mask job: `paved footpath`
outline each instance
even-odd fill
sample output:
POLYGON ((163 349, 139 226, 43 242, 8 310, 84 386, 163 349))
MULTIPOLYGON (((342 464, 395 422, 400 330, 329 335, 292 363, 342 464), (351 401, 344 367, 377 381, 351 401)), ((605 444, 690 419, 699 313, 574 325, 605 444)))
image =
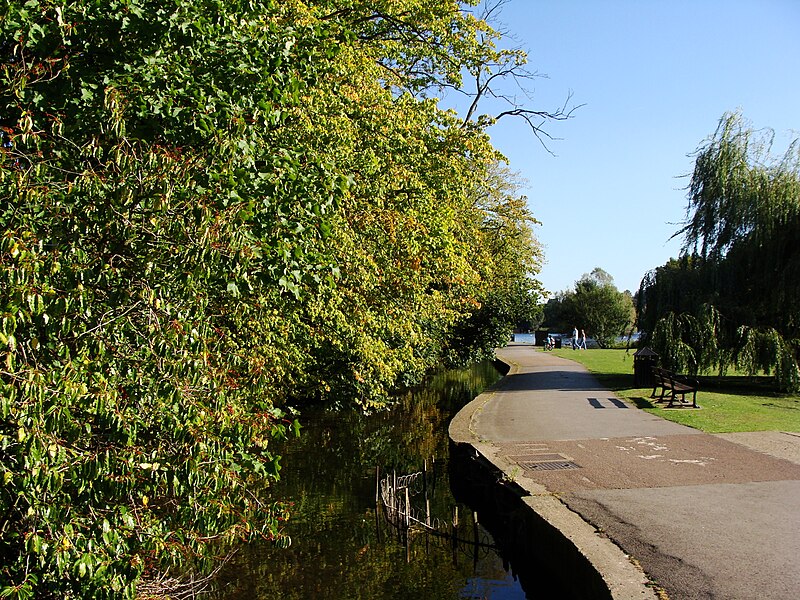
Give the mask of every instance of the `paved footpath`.
POLYGON ((800 434, 769 432, 711 435, 658 418, 614 397, 578 364, 525 345, 511 345, 498 351, 498 358, 512 366, 510 372, 494 390, 481 395, 461 411, 451 423, 450 436, 456 443, 469 443, 529 493, 524 502, 564 533, 602 574, 615 598, 656 598, 641 569, 673 599, 760 599, 788 600, 800 598, 800 434))

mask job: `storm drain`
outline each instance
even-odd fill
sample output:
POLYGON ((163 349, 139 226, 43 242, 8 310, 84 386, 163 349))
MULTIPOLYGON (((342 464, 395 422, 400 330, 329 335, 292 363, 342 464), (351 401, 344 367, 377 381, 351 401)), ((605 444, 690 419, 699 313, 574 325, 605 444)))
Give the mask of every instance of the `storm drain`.
POLYGON ((538 455, 510 457, 524 470, 531 471, 545 471, 558 470, 577 469, 582 467, 576 463, 559 454, 536 454, 538 455))
POLYGON ((518 463, 524 470, 533 471, 566 470, 569 469, 577 469, 581 466, 571 461, 550 461, 546 462, 526 462, 518 463))

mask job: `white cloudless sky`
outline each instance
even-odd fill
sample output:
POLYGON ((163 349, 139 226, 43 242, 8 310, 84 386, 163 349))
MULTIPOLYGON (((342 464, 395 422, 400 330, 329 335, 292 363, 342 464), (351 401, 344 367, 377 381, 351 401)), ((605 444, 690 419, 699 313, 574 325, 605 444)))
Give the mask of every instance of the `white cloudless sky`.
POLYGON ((772 128, 776 133, 774 152, 782 155, 791 140, 800 136, 800 0, 509 0, 494 26, 505 31, 529 54, 529 68, 544 76, 526 84, 534 94, 525 106, 538 110, 557 110, 572 93, 571 104, 583 104, 569 121, 547 123, 544 128, 558 140, 548 142, 549 154, 520 120, 505 118, 489 129, 494 145, 508 157, 511 168, 527 181, 522 190, 535 217, 543 223, 535 229, 545 251, 546 263, 538 278, 551 293, 569 289, 581 276, 599 266, 610 274, 620 290, 636 291, 645 273, 679 254, 682 240, 670 239, 685 216, 687 186, 694 162, 691 154, 710 136, 725 112, 740 111, 755 129, 772 128))

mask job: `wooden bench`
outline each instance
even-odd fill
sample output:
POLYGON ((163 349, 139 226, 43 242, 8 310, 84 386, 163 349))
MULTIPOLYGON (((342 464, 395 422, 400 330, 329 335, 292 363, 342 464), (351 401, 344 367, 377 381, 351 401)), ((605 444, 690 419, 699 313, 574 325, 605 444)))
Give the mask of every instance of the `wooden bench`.
POLYGON ((683 377, 679 377, 669 370, 653 366, 652 371, 654 379, 654 388, 651 397, 655 398, 657 389, 661 386, 661 392, 658 402, 663 402, 665 399, 665 394, 669 391, 669 401, 668 408, 672 408, 675 401, 679 401, 681 405, 687 405, 689 404, 685 397, 687 393, 692 393, 692 398, 691 407, 698 408, 696 401, 696 394, 699 387, 699 383, 696 379, 691 381, 683 377))

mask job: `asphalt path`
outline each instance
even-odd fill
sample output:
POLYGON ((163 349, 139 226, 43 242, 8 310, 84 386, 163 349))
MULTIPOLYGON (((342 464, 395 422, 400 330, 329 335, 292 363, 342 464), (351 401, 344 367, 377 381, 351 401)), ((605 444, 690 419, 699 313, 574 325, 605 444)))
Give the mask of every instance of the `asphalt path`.
MULTIPOLYGON (((800 435, 778 432, 711 435, 655 417, 615 397, 581 366, 525 345, 512 345, 498 351, 498 356, 513 368, 496 390, 475 400, 451 427, 451 436, 467 439, 538 499, 550 495, 589 524, 597 535, 613 540, 672 599, 800 599, 800 435)), ((556 526, 570 519, 560 512, 552 518, 556 526)), ((639 597, 628 590, 618 597, 639 597)))

